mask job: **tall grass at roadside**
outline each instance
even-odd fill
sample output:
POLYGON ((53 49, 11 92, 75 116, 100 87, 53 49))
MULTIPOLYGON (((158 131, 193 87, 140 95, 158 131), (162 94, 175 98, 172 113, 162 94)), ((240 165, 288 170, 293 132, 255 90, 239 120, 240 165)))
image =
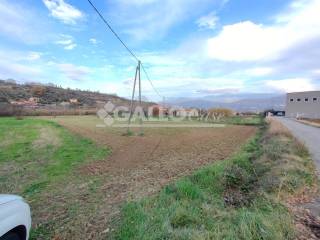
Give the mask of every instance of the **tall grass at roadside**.
POLYGON ((264 166, 266 170, 260 179, 260 185, 265 188, 265 191, 269 193, 276 193, 278 198, 282 198, 284 199, 293 194, 297 193, 307 187, 316 187, 317 181, 315 166, 305 145, 292 136, 289 130, 279 122, 270 118, 268 121, 270 127, 262 140, 264 155, 257 161, 260 165, 264 166))

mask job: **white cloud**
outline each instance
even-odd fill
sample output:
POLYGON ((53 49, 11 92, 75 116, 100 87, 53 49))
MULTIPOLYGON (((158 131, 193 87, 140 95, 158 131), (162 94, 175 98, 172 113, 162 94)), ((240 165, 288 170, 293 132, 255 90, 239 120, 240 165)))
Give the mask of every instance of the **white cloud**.
POLYGON ((215 88, 213 89, 201 89, 196 91, 197 93, 212 94, 221 94, 232 93, 236 93, 240 91, 240 89, 238 88, 215 88))
POLYGON ((107 83, 104 88, 104 90, 103 88, 104 92, 111 94, 116 94, 122 91, 123 87, 123 85, 118 83, 107 83))
POLYGON ((281 31, 277 31, 277 29, 271 28, 267 28, 262 25, 258 25, 249 21, 242 22, 231 25, 224 26, 222 31, 219 35, 208 40, 208 53, 211 58, 226 61, 250 61, 259 60, 272 57, 282 49, 287 46, 288 40, 282 36, 281 31))
POLYGON ((246 21, 224 26, 222 31, 216 36, 208 40, 208 54, 211 58, 226 61, 245 61, 266 60, 275 59, 284 51, 295 45, 316 37, 320 37, 320 18, 318 17, 320 10, 320 0, 297 0, 293 6, 292 4, 288 12, 278 17, 274 23, 269 25, 256 24, 256 23, 250 21, 246 21))
POLYGON ((63 48, 66 50, 72 50, 78 45, 74 43, 72 44, 67 45, 63 48))
MULTIPOLYGON (((40 80, 42 75, 44 71, 41 65, 41 61, 37 61, 35 64, 33 61, 38 59, 36 54, 32 52, 22 52, 11 49, 0 49, 0 79, 12 78, 21 81, 21 80, 30 81, 40 80)), ((36 53, 39 54, 41 53, 36 53)))
POLYGON ((46 63, 48 66, 52 66, 56 64, 54 61, 49 61, 46 63))
POLYGON ((117 0, 123 5, 125 4, 129 5, 138 6, 151 4, 156 2, 159 0, 129 0, 131 1, 123 0, 117 0))
POLYGON ((7 73, 8 75, 6 76, 12 78, 10 77, 25 75, 25 77, 32 77, 37 76, 42 72, 39 68, 34 66, 30 66, 23 64, 11 62, 0 61, 0 64, 1 74, 7 73))
POLYGON ((204 16, 198 19, 196 22, 199 28, 204 29, 215 29, 218 21, 219 21, 219 19, 216 15, 214 11, 206 16, 204 16))
POLYGON ((56 44, 65 45, 69 45, 73 43, 73 39, 71 38, 69 39, 59 40, 55 42, 56 44))
POLYGON ((319 75, 320 77, 320 69, 314 69, 314 71, 313 69, 311 73, 317 75, 319 75))
POLYGON ((25 43, 30 44, 37 44, 47 42, 51 37, 51 25, 45 19, 41 18, 41 16, 33 6, 30 6, 24 3, 26 1, 16 1, 0 0, 0 35, 6 37, 10 38, 10 41, 16 41, 25 43))
POLYGON ((63 0, 42 0, 45 5, 49 10, 51 15, 66 24, 76 24, 77 21, 83 19, 84 15, 80 10, 73 6, 67 3, 63 0))
POLYGON ((273 69, 268 67, 259 67, 255 68, 252 68, 245 71, 245 73, 251 76, 256 76, 256 77, 269 75, 270 74, 273 72, 273 69))
POLYGON ((218 6, 223 1, 219 0, 212 1, 212 0, 148 0, 139 1, 137 0, 132 1, 118 0, 109 0, 113 7, 112 10, 109 14, 112 19, 125 30, 123 31, 131 36, 138 41, 152 39, 155 37, 158 39, 166 35, 173 27, 186 20, 198 16, 207 10, 208 4, 213 8, 218 6))
POLYGON ((40 59, 42 54, 38 52, 30 52, 28 56, 27 57, 28 60, 32 61, 40 59))
POLYGON ((54 42, 56 43, 54 44, 61 45, 63 46, 65 50, 70 50, 74 49, 77 45, 78 44, 74 43, 74 40, 72 36, 63 34, 60 34, 60 39, 54 42))
POLYGON ((315 90, 316 87, 315 86, 310 79, 304 78, 291 78, 293 79, 273 80, 269 80, 265 82, 266 86, 270 87, 276 90, 283 92, 291 92, 310 91, 315 90))
POLYGON ((67 63, 63 63, 65 64, 58 64, 58 66, 61 72, 65 74, 69 79, 76 81, 82 81, 91 71, 88 67, 82 66, 77 66, 73 64, 67 63))
POLYGON ((97 44, 98 40, 97 42, 97 39, 93 38, 91 38, 90 37, 89 42, 93 44, 97 44))

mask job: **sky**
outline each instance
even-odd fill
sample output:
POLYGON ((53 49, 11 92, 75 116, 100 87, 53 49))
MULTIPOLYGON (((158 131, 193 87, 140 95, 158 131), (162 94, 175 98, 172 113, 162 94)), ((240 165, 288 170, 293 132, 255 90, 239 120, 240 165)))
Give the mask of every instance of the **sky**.
MULTIPOLYGON (((168 98, 178 97, 197 97, 217 94, 252 93, 279 93, 314 90, 320 90, 320 0, 270 0, 266 1, 234 0, 91 0, 109 22, 124 41, 143 63, 160 97, 155 91, 142 72, 142 93, 144 98, 156 101, 162 100, 160 96, 168 98)), ((52 83, 58 86, 103 92, 129 97, 131 91, 137 63, 128 53, 102 22, 86 0, 0 0, 0 79, 14 79, 18 82, 52 83)))

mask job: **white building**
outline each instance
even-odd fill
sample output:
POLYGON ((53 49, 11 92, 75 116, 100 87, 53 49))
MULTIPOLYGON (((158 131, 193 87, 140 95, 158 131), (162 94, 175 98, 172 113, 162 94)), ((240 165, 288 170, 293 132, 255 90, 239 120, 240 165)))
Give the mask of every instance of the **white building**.
POLYGON ((288 117, 297 118, 301 118, 320 119, 320 91, 310 91, 308 92, 302 92, 288 93, 287 96, 286 103, 286 116, 288 117))

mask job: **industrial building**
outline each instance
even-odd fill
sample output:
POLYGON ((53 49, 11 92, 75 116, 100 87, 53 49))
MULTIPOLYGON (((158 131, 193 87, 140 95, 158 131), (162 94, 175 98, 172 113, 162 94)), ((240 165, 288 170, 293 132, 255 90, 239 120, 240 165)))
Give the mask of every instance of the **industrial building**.
POLYGON ((295 118, 301 118, 320 119, 320 91, 310 91, 306 92, 301 92, 289 93, 287 94, 286 105, 286 117, 295 118))

